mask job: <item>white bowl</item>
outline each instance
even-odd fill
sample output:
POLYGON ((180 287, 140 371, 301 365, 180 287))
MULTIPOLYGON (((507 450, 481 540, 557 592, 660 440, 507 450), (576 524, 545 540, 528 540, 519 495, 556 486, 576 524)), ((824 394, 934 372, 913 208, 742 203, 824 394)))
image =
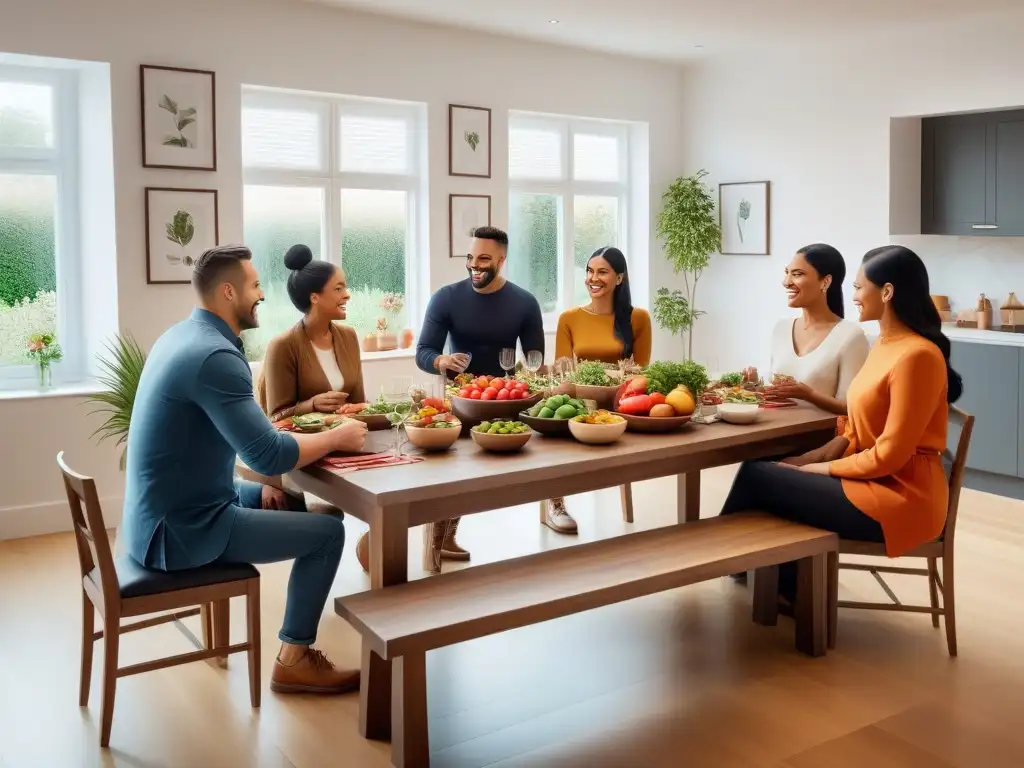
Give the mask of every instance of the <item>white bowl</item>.
POLYGON ((756 404, 728 403, 723 403, 717 406, 719 415, 721 419, 729 423, 736 424, 750 424, 755 422, 759 418, 760 412, 760 407, 756 404))
POLYGON ((569 429, 573 437, 578 441, 585 444, 596 445, 610 444, 618 440, 626 432, 627 423, 624 419, 618 422, 610 424, 589 424, 569 419, 569 429))

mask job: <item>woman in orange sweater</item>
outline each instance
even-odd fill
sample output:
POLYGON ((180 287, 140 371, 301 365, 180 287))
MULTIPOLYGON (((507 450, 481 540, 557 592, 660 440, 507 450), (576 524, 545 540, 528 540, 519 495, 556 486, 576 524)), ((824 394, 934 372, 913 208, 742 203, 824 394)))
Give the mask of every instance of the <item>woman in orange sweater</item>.
MULTIPOLYGON (((557 328, 555 360, 574 357, 578 360, 596 361, 614 364, 631 356, 640 367, 650 363, 652 339, 651 318, 647 311, 632 305, 626 258, 619 248, 609 246, 597 250, 588 260, 586 268, 586 284, 591 300, 590 305, 567 310, 560 315, 557 328)), ((562 497, 547 501, 544 524, 559 533, 574 534, 578 532, 576 521, 568 514, 562 497)))
MULTIPOLYGON (((721 514, 757 510, 838 533, 842 538, 885 543, 887 554, 894 558, 937 538, 944 528, 948 489, 940 454, 947 442, 948 404, 956 401, 962 393, 961 377, 949 366, 950 342, 941 331, 941 320, 930 299, 928 275, 922 260, 912 251, 902 246, 885 246, 866 253, 855 283, 854 303, 859 309, 861 321, 878 320, 881 335, 847 393, 849 417, 843 434, 821 448, 779 463, 752 462, 742 465, 721 514)), ((789 564, 780 571, 780 599, 791 602, 795 594, 795 569, 789 564)))

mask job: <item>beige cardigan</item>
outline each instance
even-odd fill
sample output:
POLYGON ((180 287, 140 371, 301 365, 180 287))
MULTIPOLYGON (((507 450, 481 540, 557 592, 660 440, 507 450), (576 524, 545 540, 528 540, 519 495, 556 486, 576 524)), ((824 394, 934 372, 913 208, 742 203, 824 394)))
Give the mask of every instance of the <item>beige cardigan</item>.
MULTIPOLYGON (((257 398, 262 409, 275 421, 313 412, 313 397, 332 390, 301 321, 269 343, 257 388, 257 398)), ((335 356, 344 380, 342 391, 349 393, 348 403, 362 403, 365 399, 360 359, 360 346, 356 332, 351 327, 331 324, 335 356)))

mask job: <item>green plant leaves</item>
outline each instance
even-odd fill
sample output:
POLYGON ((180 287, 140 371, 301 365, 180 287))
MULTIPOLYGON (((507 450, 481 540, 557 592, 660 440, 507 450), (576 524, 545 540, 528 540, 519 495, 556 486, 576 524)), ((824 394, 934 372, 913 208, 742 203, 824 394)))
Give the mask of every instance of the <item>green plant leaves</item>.
POLYGON ((178 104, 168 96, 165 93, 158 104, 159 108, 163 109, 175 116, 178 112, 178 104))
POLYGON ((170 222, 166 223, 166 233, 167 239, 183 247, 189 244, 193 239, 195 232, 195 227, 194 220, 191 214, 183 210, 178 210, 170 222))
POLYGON ((669 331, 673 336, 691 328, 697 317, 705 313, 692 308, 688 299, 680 290, 669 290, 663 287, 657 290, 653 306, 653 316, 659 326, 669 331))
POLYGON ((710 255, 721 249, 721 228, 715 216, 715 202, 711 189, 701 181, 708 173, 703 169, 691 176, 676 179, 663 196, 663 207, 657 219, 657 236, 664 241, 666 255, 676 273, 683 272, 693 273, 697 276, 709 263, 710 255))
MULTIPOLYGON (((101 373, 97 378, 105 390, 87 397, 86 401, 94 406, 89 415, 105 415, 105 420, 92 435, 101 443, 109 439, 115 440, 117 446, 124 446, 127 441, 134 402, 146 359, 146 353, 129 333, 115 337, 114 341, 107 345, 107 354, 98 358, 98 363, 101 373)), ((120 469, 125 470, 126 452, 123 448, 120 460, 120 469)))
POLYGON ((472 131, 466 131, 464 135, 465 140, 469 145, 474 152, 475 152, 480 142, 480 137, 478 132, 472 131))

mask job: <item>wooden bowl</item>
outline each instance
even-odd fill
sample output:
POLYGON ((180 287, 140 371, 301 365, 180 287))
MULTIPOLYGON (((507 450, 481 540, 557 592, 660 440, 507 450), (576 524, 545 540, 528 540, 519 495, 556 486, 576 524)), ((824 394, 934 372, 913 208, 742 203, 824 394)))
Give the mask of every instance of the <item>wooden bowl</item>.
POLYGON ((569 428, 572 436, 581 443, 592 445, 603 445, 613 443, 619 439, 626 430, 627 424, 625 420, 612 424, 590 424, 569 420, 569 428))
POLYGON ((639 433, 665 433, 681 429, 692 420, 692 416, 659 417, 639 416, 615 412, 626 421, 628 431, 639 433))
POLYGON ((478 400, 456 397, 451 397, 452 411, 457 418, 464 423, 477 424, 483 421, 506 420, 510 421, 517 420, 519 413, 530 408, 542 399, 543 394, 537 394, 525 399, 515 400, 478 400))
POLYGON ((570 436, 569 420, 565 419, 543 418, 531 416, 525 411, 517 415, 516 419, 530 426, 535 431, 543 435, 550 436, 570 436))
POLYGON ((517 434, 500 434, 482 433, 471 429, 472 440, 482 449, 493 452, 512 452, 520 450, 529 442, 533 435, 533 430, 517 434))
POLYGON ((618 387, 616 386, 602 386, 576 385, 576 398, 582 400, 590 400, 596 402, 596 409, 612 410, 613 404, 618 387))
POLYGON ((449 428, 430 428, 413 424, 407 424, 405 428, 409 443, 426 451, 441 451, 448 450, 459 438, 461 434, 461 424, 456 421, 449 428))
POLYGON ((391 425, 385 414, 374 414, 370 415, 358 414, 353 414, 351 418, 364 422, 370 431, 386 430, 391 428, 391 425))

